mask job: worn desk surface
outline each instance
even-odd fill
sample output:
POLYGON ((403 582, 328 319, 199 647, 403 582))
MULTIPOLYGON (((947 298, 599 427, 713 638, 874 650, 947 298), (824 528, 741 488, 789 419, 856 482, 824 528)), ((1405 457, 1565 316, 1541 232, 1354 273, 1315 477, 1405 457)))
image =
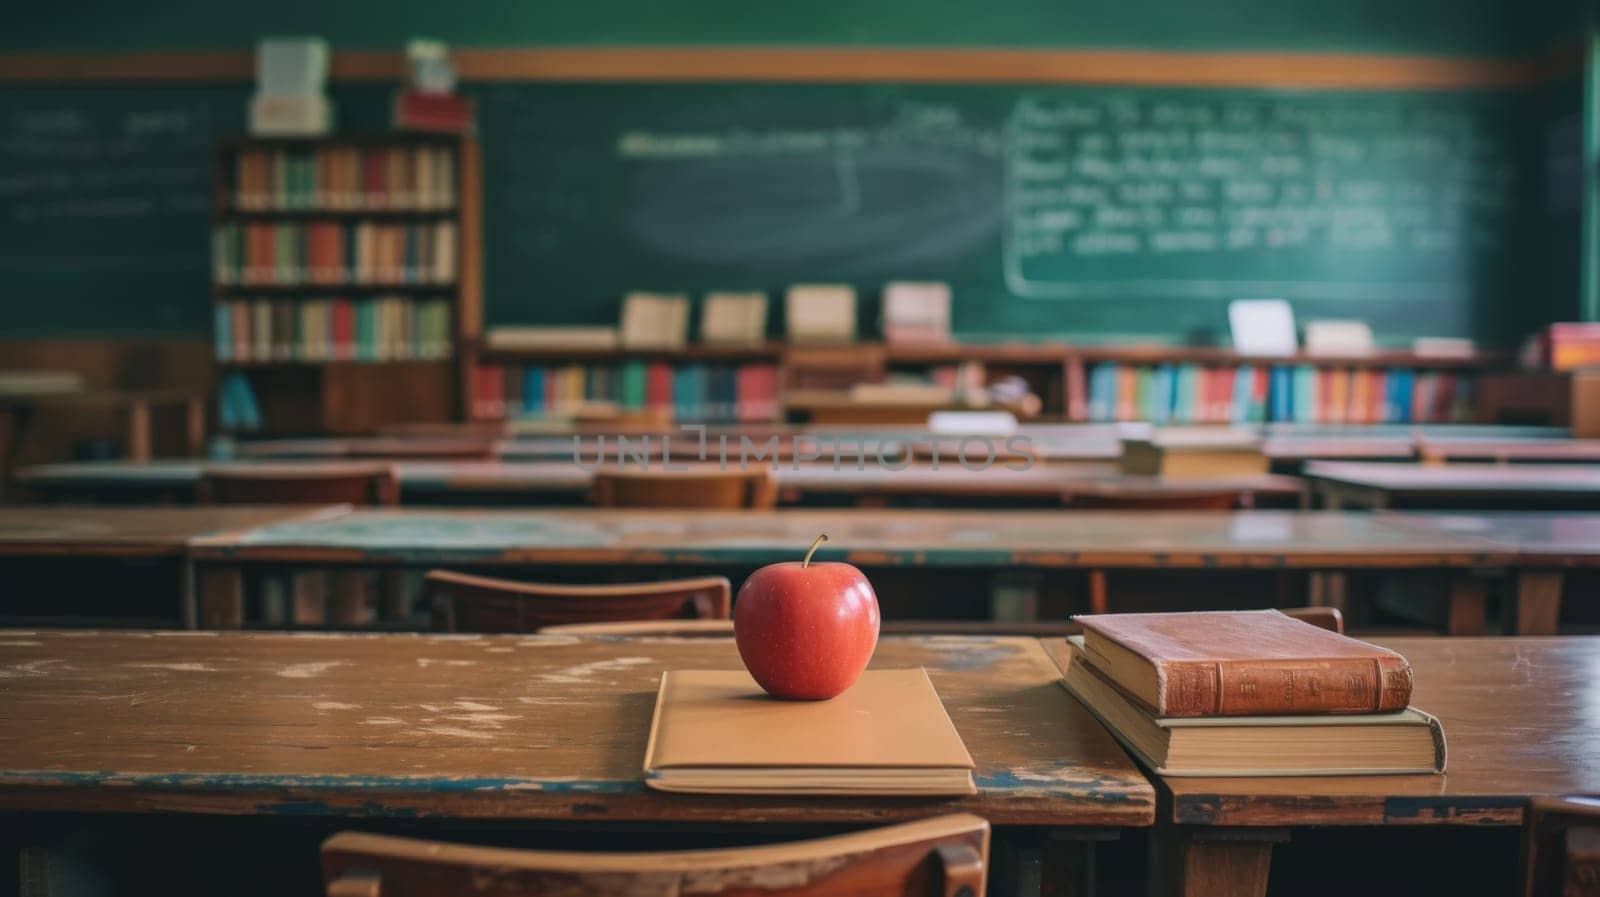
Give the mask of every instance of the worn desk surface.
POLYGON ((1568 512, 1497 512, 1464 513, 1416 512, 1384 512, 1383 518, 1388 523, 1483 539, 1514 551, 1522 563, 1532 566, 1573 567, 1600 566, 1600 513, 1568 512))
POLYGON ((1313 461, 1304 466, 1303 475, 1326 500, 1380 506, 1392 503, 1511 501, 1545 504, 1600 506, 1600 465, 1556 464, 1524 465, 1453 463, 1440 465, 1384 463, 1313 461))
POLYGON ((204 536, 239 533, 265 525, 298 520, 307 522, 346 512, 349 506, 248 506, 162 507, 154 508, 0 505, 0 556, 43 555, 107 555, 119 557, 183 556, 190 540, 204 536))
MULTIPOLYGON (((997 463, 979 470, 954 463, 914 462, 898 470, 877 467, 872 458, 859 469, 850 457, 836 470, 832 463, 780 463, 774 474, 782 494, 791 499, 822 495, 849 497, 900 496, 1066 499, 1075 494, 1117 495, 1186 494, 1200 487, 1197 483, 1120 475, 1095 468, 1037 462, 1022 469, 1021 462, 997 463)), ((403 492, 415 496, 532 493, 580 498, 590 487, 592 463, 576 464, 571 459, 519 462, 483 461, 399 461, 393 464, 403 492)), ((34 466, 18 472, 19 482, 51 490, 114 489, 192 491, 205 464, 195 460, 174 460, 138 464, 123 462, 73 462, 34 466)), ((1258 496, 1299 497, 1303 488, 1296 478, 1267 475, 1223 483, 1225 487, 1258 496)), ((311 468, 347 461, 282 461, 311 468)), ((1218 483, 1205 483, 1206 490, 1216 488, 1218 483)))
POLYGON ((1405 655, 1415 669, 1414 705, 1440 717, 1448 747, 1448 767, 1445 775, 1257 778, 1165 778, 1157 781, 1164 794, 1162 819, 1187 824, 1253 826, 1430 824, 1517 825, 1528 796, 1600 793, 1600 714, 1600 682, 1593 673, 1600 664, 1600 638, 1384 639, 1373 640, 1405 655))
POLYGON ((741 663, 730 639, 583 640, 565 637, 46 632, 0 633, 0 808, 16 810, 171 811, 235 814, 425 815, 594 821, 883 822, 964 810, 1001 825, 1140 826, 1153 821, 1154 790, 1108 734, 1057 684, 1058 672, 1036 640, 945 637, 883 639, 873 662, 876 667, 926 667, 977 764, 978 796, 957 799, 731 797, 663 794, 645 789, 640 772, 660 673, 666 669, 738 669, 741 663))
POLYGON ((1366 514, 1287 511, 1163 512, 1158 526, 1147 513, 1099 511, 805 511, 749 512, 581 510, 543 511, 359 510, 338 517, 265 526, 247 532, 194 540, 191 550, 196 559, 389 563, 534 564, 557 563, 682 564, 758 564, 791 559, 821 531, 831 536, 817 558, 848 560, 857 564, 992 567, 1024 566, 1297 567, 1470 567, 1510 562, 1511 554, 1478 535, 1397 525, 1366 514))
POLYGON ((1418 453, 1425 459, 1444 461, 1533 462, 1600 462, 1600 439, 1427 437, 1418 440, 1418 453))

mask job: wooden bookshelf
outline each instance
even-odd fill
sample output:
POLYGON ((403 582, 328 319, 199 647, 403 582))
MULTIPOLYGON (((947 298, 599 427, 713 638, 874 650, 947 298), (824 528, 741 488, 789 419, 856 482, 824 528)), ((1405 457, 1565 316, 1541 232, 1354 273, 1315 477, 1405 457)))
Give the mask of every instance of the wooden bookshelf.
POLYGON ((214 351, 218 373, 244 377, 261 413, 261 434, 357 433, 397 424, 453 421, 464 415, 461 399, 472 352, 466 349, 482 318, 481 181, 479 150, 474 139, 448 134, 397 132, 305 138, 228 138, 216 144, 213 173, 213 251, 214 351), (275 333, 266 339, 254 332, 263 321, 275 333))
POLYGON ((927 374, 940 367, 980 363, 990 383, 1002 377, 1020 377, 1041 400, 1043 417, 1072 422, 1109 421, 1104 408, 1092 409, 1089 393, 1095 369, 1107 366, 1177 376, 1201 378, 1209 410, 1205 419, 1169 418, 1172 423, 1226 423, 1219 406, 1236 398, 1230 390, 1224 397, 1221 387, 1242 369, 1282 371, 1281 377, 1318 379, 1316 389, 1337 388, 1340 399, 1330 399, 1309 418, 1267 418, 1304 422, 1365 424, 1475 419, 1477 413, 1469 400, 1472 382, 1510 365, 1509 355, 1484 351, 1464 357, 1431 357, 1393 349, 1360 356, 1315 356, 1307 354, 1267 358, 1240 355, 1229 348, 1143 345, 1088 346, 1059 342, 899 345, 864 342, 834 348, 770 343, 747 347, 691 345, 676 349, 626 350, 619 348, 559 350, 479 349, 481 359, 509 366, 617 365, 630 361, 684 365, 775 364, 781 384, 780 417, 791 420, 814 417, 819 409, 861 420, 872 417, 872 408, 848 409, 847 389, 853 382, 874 382, 889 376, 927 374), (1426 407, 1422 415, 1394 421, 1383 405, 1392 400, 1398 408, 1426 407), (1399 372, 1407 385, 1390 387, 1390 372, 1399 372), (1420 391, 1410 393, 1412 380, 1426 380, 1420 391))

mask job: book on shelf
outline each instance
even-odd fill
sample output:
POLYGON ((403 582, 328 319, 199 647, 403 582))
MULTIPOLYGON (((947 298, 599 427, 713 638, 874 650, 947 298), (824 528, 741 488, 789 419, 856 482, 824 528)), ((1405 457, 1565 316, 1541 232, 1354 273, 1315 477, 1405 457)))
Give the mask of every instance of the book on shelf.
POLYGON ((499 325, 488 329, 483 339, 487 349, 506 351, 603 351, 615 349, 619 345, 617 328, 608 326, 563 326, 499 325))
POLYGON ((380 296, 365 298, 315 297, 288 299, 243 298, 222 300, 215 304, 215 355, 221 362, 354 361, 432 360, 449 358, 452 353, 452 304, 445 300, 419 300, 401 296, 380 296))
POLYGON ((1174 717, 1331 713, 1380 713, 1403 709, 1410 704, 1412 669, 1400 654, 1293 618, 1273 610, 1247 611, 1080 615, 1074 619, 1084 627, 1084 649, 1097 669, 1154 716, 1174 717))
POLYGON ((215 282, 225 286, 384 285, 445 286, 453 283, 457 275, 457 229, 454 221, 393 224, 368 221, 317 220, 298 222, 223 222, 213 232, 213 262, 215 282))
POLYGON ((591 403, 605 403, 626 411, 655 410, 680 421, 772 421, 779 416, 777 367, 771 364, 726 364, 649 362, 633 359, 611 363, 502 364, 484 363, 476 364, 470 385, 475 418, 571 417, 591 403))
POLYGON ((283 211, 443 211, 453 209, 457 203, 456 149, 442 144, 419 143, 400 146, 367 146, 332 144, 313 147, 246 146, 235 151, 232 161, 232 184, 224 188, 232 209, 244 212, 283 211))
POLYGON ((65 370, 25 369, 0 371, 0 396, 41 396, 70 394, 83 391, 85 387, 84 378, 79 372, 65 370))
POLYGON ((1560 322, 1548 325, 1542 332, 1538 341, 1537 361, 1554 370, 1567 371, 1588 367, 1600 366, 1600 322, 1560 322))
POLYGON ((1445 736, 1438 719, 1420 709, 1405 707, 1386 713, 1233 716, 1227 717, 1166 717, 1155 714, 1104 673, 1084 644, 1084 636, 1046 644, 1064 673, 1061 682, 1141 762, 1162 776, 1300 776, 1443 773, 1447 764, 1445 736))
POLYGON ((952 387, 936 383, 896 382, 892 381, 883 383, 856 383, 846 392, 850 401, 863 404, 888 405, 954 405, 957 399, 956 392, 952 387))
POLYGON ((786 701, 768 697, 745 671, 670 670, 662 674, 643 765, 646 786, 668 792, 737 794, 962 796, 975 793, 973 761, 924 669, 867 670, 849 690, 828 701, 786 701))
POLYGON ((1146 421, 1155 424, 1181 423, 1186 424, 1283 422, 1368 424, 1373 423, 1423 423, 1461 421, 1470 418, 1470 376, 1454 372, 1388 368, 1251 363, 1228 366, 1149 364, 1139 366, 1107 361, 1089 367, 1082 400, 1086 420, 1093 422, 1146 421))

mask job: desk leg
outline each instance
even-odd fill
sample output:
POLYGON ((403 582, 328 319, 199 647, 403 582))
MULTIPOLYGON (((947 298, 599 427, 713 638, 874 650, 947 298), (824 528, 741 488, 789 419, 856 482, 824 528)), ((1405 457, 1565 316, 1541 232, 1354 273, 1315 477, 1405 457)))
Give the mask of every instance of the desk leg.
POLYGON ((186 450, 189 457, 199 457, 203 455, 205 447, 206 425, 206 403, 203 397, 193 396, 185 401, 186 450))
POLYGON ((1516 635, 1556 635, 1559 627, 1560 605, 1564 576, 1561 571, 1547 570, 1523 570, 1518 573, 1515 618, 1514 625, 1516 635))
POLYGON ((1152 861, 1151 897, 1262 897, 1266 894, 1273 843, 1287 841, 1287 831, 1279 829, 1216 829, 1160 824, 1152 831, 1152 861))
POLYGON ((152 456, 151 418, 149 403, 142 399, 132 399, 128 408, 128 437, 127 452, 130 460, 136 462, 148 462, 152 456))
POLYGON ((243 572, 239 567, 206 565, 199 568, 197 574, 200 604, 199 613, 199 624, 202 628, 215 629, 237 629, 243 626, 244 606, 243 572))
POLYGON ((1481 577, 1466 572, 1454 576, 1450 584, 1448 598, 1446 632, 1452 636, 1483 636, 1487 630, 1487 582, 1481 577))
POLYGON ((368 571, 361 569, 351 570, 338 570, 333 575, 333 585, 329 613, 329 622, 339 626, 352 627, 366 625, 370 622, 369 580, 368 571))

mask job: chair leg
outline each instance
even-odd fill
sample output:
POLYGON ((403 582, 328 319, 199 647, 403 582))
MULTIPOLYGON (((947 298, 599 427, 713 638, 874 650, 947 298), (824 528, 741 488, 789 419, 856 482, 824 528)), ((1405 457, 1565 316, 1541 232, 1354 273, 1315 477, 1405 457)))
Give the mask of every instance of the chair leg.
POLYGON ((199 627, 214 629, 235 629, 243 627, 244 595, 242 570, 235 567, 217 567, 205 566, 197 571, 199 599, 199 627))
POLYGON ((1091 614, 1103 614, 1109 611, 1107 573, 1103 570, 1096 569, 1089 572, 1090 599, 1091 614))
POLYGON ((367 570, 341 570, 333 573, 333 585, 329 613, 329 623, 340 626, 360 626, 369 624, 371 620, 369 596, 369 579, 367 570))
POLYGON ((291 620, 294 626, 322 626, 327 622, 328 575, 322 571, 301 571, 291 574, 289 581, 292 607, 291 620))

